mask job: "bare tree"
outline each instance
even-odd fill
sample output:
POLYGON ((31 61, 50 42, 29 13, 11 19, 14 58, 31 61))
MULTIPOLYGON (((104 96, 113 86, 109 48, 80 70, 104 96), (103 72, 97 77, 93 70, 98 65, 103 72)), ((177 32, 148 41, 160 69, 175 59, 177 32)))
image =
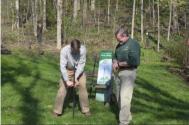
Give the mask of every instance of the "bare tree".
POLYGON ((108 25, 110 22, 110 0, 108 0, 108 25))
MULTIPOLYGON (((148 7, 149 15, 149 21, 152 22, 151 16, 152 17, 151 4, 151 0, 148 0, 148 5, 149 3, 148 7)), ((143 8, 144 8, 144 7, 143 6, 143 8)))
POLYGON ((78 9, 77 10, 78 4, 78 0, 74 0, 73 13, 73 22, 76 22, 77 17, 77 13, 78 9))
POLYGON ((119 7, 119 0, 116 0, 116 11, 118 11, 119 7))
POLYGON ((154 0, 153 1, 152 5, 152 9, 153 13, 152 11, 153 18, 153 22, 152 20, 153 26, 155 26, 155 7, 154 9, 155 4, 154 0))
POLYGON ((170 0, 169 7, 170 8, 169 21, 168 32, 167 39, 169 42, 170 36, 170 32, 172 19, 172 0, 170 0))
POLYGON ((90 6, 94 20, 95 25, 97 20, 96 17, 96 13, 95 9, 96 5, 95 7, 96 0, 91 0, 91 6, 90 6))
POLYGON ((97 16, 98 20, 98 33, 100 33, 100 8, 99 6, 98 13, 98 18, 97 16))
POLYGON ((81 9, 80 4, 80 0, 77 0, 77 10, 79 11, 81 9))
POLYGON ((142 39, 144 39, 143 36, 143 29, 144 31, 143 26, 143 0, 141 0, 141 42, 142 44, 144 40, 142 39))
POLYGON ((82 1, 84 2, 83 5, 83 26, 85 26, 87 18, 87 0, 82 1))
POLYGON ((91 0, 91 11, 94 11, 95 9, 95 0, 91 0))
POLYGON ((68 0, 64 0, 64 16, 68 15, 67 14, 68 2, 68 0))
POLYGON ((19 0, 17 0, 15 1, 16 11, 16 28, 18 29, 20 24, 18 23, 20 23, 19 18, 19 0))
POLYGON ((46 29, 46 0, 43 0, 43 31, 47 30, 46 29))
MULTIPOLYGON (((15 24, 14 17, 14 8, 13 10, 14 6, 12 2, 10 3, 11 5, 11 14, 10 14, 12 18, 11 19, 12 25, 11 28, 13 32, 14 29, 14 22, 15 24)), ((8 14, 8 9, 6 10, 7 12, 8 14)), ((7 6, 7 8, 8 8, 8 7, 7 6)))
POLYGON ((62 37, 62 12, 63 14, 62 10, 63 12, 62 8, 62 5, 63 1, 61 0, 57 0, 57 49, 61 49, 62 37))
POLYGON ((159 0, 158 0, 157 4, 158 10, 158 39, 157 50, 159 53, 160 41, 160 18, 159 5, 159 0))
POLYGON ((53 0, 53 6, 56 10, 57 8, 57 0, 53 0))
POLYGON ((173 31, 175 34, 178 30, 178 21, 177 8, 177 0, 173 0, 172 2, 173 6, 173 31))
POLYGON ((185 29, 187 29, 187 11, 186 11, 184 16, 185 20, 185 29))
POLYGON ((37 0, 31 0, 32 2, 32 16, 33 22, 33 26, 34 30, 33 28, 34 36, 37 37, 37 0))
MULTIPOLYGON (((1 25, 0 26, 0 45, 2 43, 1 36, 1 25)), ((0 17, 2 15, 1 12, 1 0, 0 1, 0 17)), ((1 21, 1 17, 0 19, 0 25, 1 23, 2 25, 1 21)))
POLYGON ((43 33, 42 35, 43 31, 43 25, 42 21, 39 20, 37 24, 37 42, 40 43, 42 42, 42 37, 43 33))
POLYGON ((31 13, 31 0, 28 0, 27 5, 26 20, 27 21, 28 21, 31 13))
POLYGON ((132 23, 131 34, 131 38, 135 37, 134 36, 134 31, 135 17, 135 10, 136 0, 133 0, 133 6, 132 19, 132 23))

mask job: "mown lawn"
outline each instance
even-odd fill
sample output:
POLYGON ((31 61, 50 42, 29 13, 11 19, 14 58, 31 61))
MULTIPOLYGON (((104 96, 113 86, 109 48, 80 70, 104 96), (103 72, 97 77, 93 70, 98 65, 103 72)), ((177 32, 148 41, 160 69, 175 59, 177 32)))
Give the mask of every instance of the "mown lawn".
MULTIPOLYGON (((60 77, 59 68, 59 62, 58 55, 54 54, 46 54, 42 56, 37 56, 26 51, 20 52, 13 52, 13 55, 1 55, 1 62, 1 110, 2 124, 25 124, 29 125, 44 124, 89 124, 116 125, 117 122, 115 110, 116 108, 112 106, 108 107, 104 107, 103 103, 99 102, 96 102, 94 98, 90 98, 90 104, 92 116, 88 118, 84 117, 76 107, 75 119, 72 118, 72 108, 69 104, 65 110, 63 115, 58 118, 53 117, 51 113, 53 108, 54 101, 58 87, 58 81, 60 77)), ((142 57, 142 63, 138 70, 138 74, 135 87, 132 104, 133 123, 136 124, 189 124, 189 84, 184 81, 180 77, 170 73, 167 71, 167 67, 173 64, 159 62, 161 56, 150 50, 143 50, 142 57)), ((86 69, 91 71, 94 62, 87 63, 86 69)))

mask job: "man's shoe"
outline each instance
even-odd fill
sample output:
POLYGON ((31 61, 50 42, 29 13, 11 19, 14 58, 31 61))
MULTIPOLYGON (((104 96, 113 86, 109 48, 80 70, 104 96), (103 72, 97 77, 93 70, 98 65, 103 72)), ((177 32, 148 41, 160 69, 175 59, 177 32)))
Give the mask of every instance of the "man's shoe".
POLYGON ((86 116, 87 117, 91 116, 91 112, 90 111, 83 114, 86 116))

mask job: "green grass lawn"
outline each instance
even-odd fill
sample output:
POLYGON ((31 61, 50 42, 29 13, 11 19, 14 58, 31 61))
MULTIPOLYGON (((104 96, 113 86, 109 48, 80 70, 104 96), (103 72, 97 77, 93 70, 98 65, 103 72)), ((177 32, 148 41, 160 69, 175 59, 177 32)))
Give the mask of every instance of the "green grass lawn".
MULTIPOLYGON (((84 117, 76 107, 75 119, 72 118, 72 107, 68 105, 65 110, 63 115, 58 118, 53 117, 51 113, 52 111, 54 102, 58 87, 58 81, 60 77, 58 55, 54 54, 46 54, 43 56, 37 56, 26 51, 22 52, 17 51, 10 55, 2 55, 1 66, 2 66, 1 75, 1 110, 2 124, 25 124, 29 125, 42 124, 88 124, 93 124, 114 125, 118 123, 115 111, 116 108, 112 106, 108 107, 104 107, 103 103, 99 102, 96 102, 94 98, 90 98, 90 105, 92 116, 88 118, 84 117)), ((160 62, 160 55, 150 50, 143 50, 142 57, 142 63, 138 70, 137 78, 132 103, 133 124, 138 124, 189 124, 189 85, 180 77, 170 73, 167 71, 167 67, 173 64, 160 62)), ((93 62, 87 63, 86 69, 91 71, 93 62)))

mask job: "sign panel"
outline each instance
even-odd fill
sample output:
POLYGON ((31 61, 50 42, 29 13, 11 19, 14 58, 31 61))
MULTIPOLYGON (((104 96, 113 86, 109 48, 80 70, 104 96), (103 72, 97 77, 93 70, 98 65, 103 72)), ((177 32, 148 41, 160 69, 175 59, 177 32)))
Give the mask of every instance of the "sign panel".
POLYGON ((112 72, 112 52, 110 51, 101 51, 100 54, 99 66, 98 70, 97 85, 99 87, 95 88, 97 89, 96 98, 96 100, 100 101, 104 101, 102 102, 106 101, 106 97, 104 96, 106 96, 108 91, 107 90, 106 86, 109 86, 111 84, 112 72), (101 89, 101 91, 98 91, 98 88, 102 88, 101 89), (104 89, 103 91, 102 89, 103 87, 104 89))

